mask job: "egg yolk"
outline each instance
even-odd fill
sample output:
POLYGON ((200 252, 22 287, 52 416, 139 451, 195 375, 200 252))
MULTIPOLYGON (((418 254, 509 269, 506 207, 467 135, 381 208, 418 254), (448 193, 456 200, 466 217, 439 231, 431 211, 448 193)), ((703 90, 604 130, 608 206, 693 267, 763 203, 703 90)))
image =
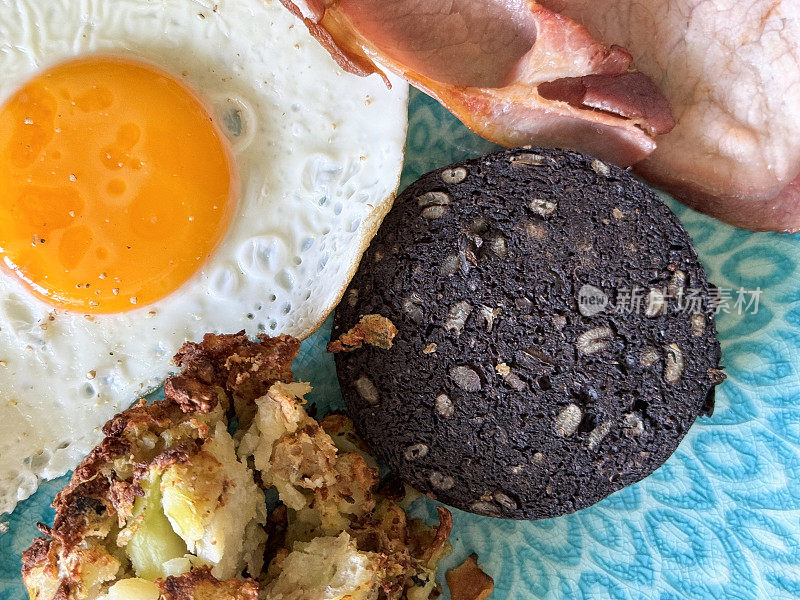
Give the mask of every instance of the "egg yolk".
POLYGON ((35 295, 62 309, 91 313, 122 312, 159 300, 174 291, 195 274, 223 238, 235 207, 237 180, 229 146, 203 102, 179 80, 148 64, 120 58, 94 57, 65 63, 43 72, 16 92, 0 109, 0 268, 23 281, 35 295))

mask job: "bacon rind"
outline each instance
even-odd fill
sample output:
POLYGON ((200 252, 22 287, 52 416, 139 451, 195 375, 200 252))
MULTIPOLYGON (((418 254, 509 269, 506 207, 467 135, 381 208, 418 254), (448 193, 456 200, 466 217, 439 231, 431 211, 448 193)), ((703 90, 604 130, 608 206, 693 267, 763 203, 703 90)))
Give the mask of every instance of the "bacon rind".
POLYGON ((372 60, 362 53, 352 51, 344 45, 340 46, 329 31, 313 19, 304 16, 296 4, 288 0, 280 0, 283 5, 295 16, 303 21, 311 34, 329 53, 339 66, 346 71, 359 76, 367 76, 376 72, 382 77, 387 86, 391 88, 391 83, 384 73, 378 68, 372 60))
POLYGON ((674 173, 666 170, 655 161, 646 160, 634 166, 634 171, 653 185, 665 191, 678 200, 695 210, 711 216, 733 226, 754 231, 774 231, 793 234, 800 232, 800 175, 781 187, 781 182, 773 187, 736 188, 735 183, 729 183, 725 186, 716 182, 707 183, 711 178, 705 181, 681 178, 674 173))
POLYGON ((535 25, 535 38, 529 51, 519 59, 509 80, 499 87, 483 87, 450 83, 429 77, 393 58, 381 48, 379 40, 367 39, 353 23, 346 9, 360 3, 356 0, 329 2, 317 0, 304 12, 291 0, 280 0, 286 7, 297 15, 343 69, 361 76, 377 73, 389 82, 381 67, 400 75, 410 83, 438 100, 473 131, 491 141, 507 147, 534 144, 576 149, 623 166, 638 162, 653 152, 656 146, 651 134, 669 131, 674 123, 669 105, 654 85, 638 94, 626 93, 622 80, 615 79, 629 76, 630 54, 619 46, 606 46, 596 41, 583 26, 530 0, 520 3, 520 19, 530 19, 535 25), (572 104, 557 93, 545 97, 539 93, 539 86, 559 81, 591 76, 598 85, 604 79, 609 80, 595 89, 616 90, 616 94, 599 99, 586 97, 594 103, 572 104))

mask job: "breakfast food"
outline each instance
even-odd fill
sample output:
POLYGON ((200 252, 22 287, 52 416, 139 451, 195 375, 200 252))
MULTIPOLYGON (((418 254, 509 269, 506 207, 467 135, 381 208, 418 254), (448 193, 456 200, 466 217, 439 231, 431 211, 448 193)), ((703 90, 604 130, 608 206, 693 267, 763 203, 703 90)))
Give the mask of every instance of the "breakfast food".
POLYGON ((370 347, 335 354, 344 399, 360 434, 386 465, 414 487, 456 507, 481 514, 517 518, 543 518, 576 511, 651 473, 671 454, 699 414, 712 412, 715 385, 722 381, 709 283, 682 225, 655 193, 623 170, 578 153, 524 147, 457 164, 427 174, 403 192, 367 252, 336 313, 333 338, 349 331, 367 313, 390 319, 398 331, 390 348, 370 347))
POLYGON ((302 338, 312 332, 337 302, 369 240, 390 205, 399 180, 406 129, 407 87, 397 80, 390 91, 380 80, 366 80, 346 74, 276 0, 242 0, 210 3, 128 0, 113 3, 39 0, 0 1, 1 70, 0 103, 0 245, 0 514, 35 491, 39 478, 53 478, 73 469, 100 439, 101 425, 141 395, 161 384, 171 368, 169 360, 183 342, 209 331, 286 332, 302 338))
POLYGON ((23 555, 23 578, 32 600, 156 600, 187 599, 276 600, 369 599, 376 598, 422 600, 438 596, 440 589, 435 580, 437 563, 449 550, 450 513, 440 508, 437 528, 407 517, 404 509, 410 494, 401 486, 377 487, 377 468, 346 417, 334 413, 318 423, 302 408, 309 384, 292 382, 291 365, 300 343, 289 335, 252 341, 241 335, 207 335, 200 344, 186 344, 175 358, 184 371, 165 383, 165 399, 126 410, 106 424, 104 441, 84 460, 54 502, 56 513, 52 528, 40 524, 43 534, 23 555), (263 488, 276 490, 280 503, 268 517, 263 488), (234 415, 240 428, 235 435, 228 433, 234 415))
POLYGON ((635 163, 635 171, 691 206, 736 226, 759 230, 800 231, 800 112, 798 53, 800 49, 800 6, 796 0, 759 0, 742 12, 735 0, 704 2, 697 0, 551 0, 506 2, 499 0, 395 1, 389 11, 380 0, 350 0, 346 2, 283 0, 289 7, 299 6, 310 29, 347 69, 365 76, 386 67, 436 98, 478 134, 508 147, 531 143, 577 149, 624 166, 635 163), (638 72, 625 72, 632 60, 638 72), (668 105, 676 117, 674 130, 668 105))
POLYGON ((800 231, 800 18, 800 3, 796 0, 757 0, 743 12, 736 0, 723 0, 711 3, 698 0, 547 0, 545 4, 588 27, 596 38, 607 43, 622 43, 631 53, 638 68, 651 77, 668 98, 676 117, 676 126, 670 133, 656 137, 657 150, 634 168, 640 175, 694 208, 739 227, 758 230, 800 231))
POLYGON ((362 76, 388 69, 439 100, 471 129, 492 141, 510 147, 531 143, 582 150, 618 164, 629 165, 647 156, 656 148, 652 136, 671 130, 674 121, 667 101, 648 77, 631 69, 631 56, 623 47, 599 43, 585 28, 531 0, 511 2, 495 0, 436 0, 432 1, 402 0, 388 4, 380 0, 281 0, 310 30, 344 69, 362 76))
POLYGON ((253 396, 240 397, 278 381, 291 381, 290 365, 300 344, 288 336, 264 341, 262 345, 248 344, 245 336, 208 338, 203 349, 188 346, 176 359, 187 367, 184 373, 169 380, 165 387, 166 398, 147 406, 144 401, 114 417, 103 429, 105 438, 76 469, 68 486, 54 499, 55 517, 52 527, 41 526, 44 534, 23 554, 23 578, 32 599, 69 598, 157 598, 170 577, 183 578, 195 569, 202 569, 202 580, 236 588, 255 584, 251 581, 234 579, 244 572, 254 577, 261 572, 265 542, 266 504, 264 493, 256 484, 251 470, 237 453, 235 441, 228 431, 228 419, 235 402, 252 402, 253 396), (225 368, 220 353, 231 357, 232 368, 225 368))
POLYGON ((480 567, 477 561, 477 557, 474 553, 461 565, 447 572, 446 576, 452 600, 487 600, 492 594, 494 587, 494 581, 480 567))

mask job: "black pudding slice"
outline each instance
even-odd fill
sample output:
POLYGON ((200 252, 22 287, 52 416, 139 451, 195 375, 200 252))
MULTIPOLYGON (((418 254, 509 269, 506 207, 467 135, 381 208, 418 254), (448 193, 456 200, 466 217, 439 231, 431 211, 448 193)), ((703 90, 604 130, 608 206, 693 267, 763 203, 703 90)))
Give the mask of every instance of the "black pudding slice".
POLYGON ((709 282, 682 224, 652 190, 621 169, 574 152, 529 148, 498 153, 428 173, 403 192, 369 248, 336 313, 333 338, 353 327, 362 315, 377 313, 391 319, 400 331, 391 350, 369 347, 335 356, 345 402, 360 434, 389 467, 413 486, 452 506, 483 515, 530 519, 558 516, 586 507, 655 471, 672 453, 700 413, 711 414, 715 386, 723 379, 709 282))

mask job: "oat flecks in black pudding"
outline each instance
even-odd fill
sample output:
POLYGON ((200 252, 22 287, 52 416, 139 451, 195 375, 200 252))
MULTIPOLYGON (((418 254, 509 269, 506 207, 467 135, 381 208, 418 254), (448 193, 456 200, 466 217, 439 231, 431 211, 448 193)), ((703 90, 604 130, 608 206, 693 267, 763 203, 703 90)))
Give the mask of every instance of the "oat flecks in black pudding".
POLYGON ((515 518, 542 518, 565 514, 587 506, 650 474, 669 457, 699 414, 713 410, 713 388, 722 378, 708 280, 682 224, 651 190, 620 169, 573 152, 519 148, 430 172, 407 189, 398 199, 366 254, 336 314, 334 338, 354 326, 362 315, 379 314, 389 318, 400 330, 391 349, 368 347, 335 356, 346 404, 361 434, 390 467, 412 485, 453 506, 481 514, 515 518))

